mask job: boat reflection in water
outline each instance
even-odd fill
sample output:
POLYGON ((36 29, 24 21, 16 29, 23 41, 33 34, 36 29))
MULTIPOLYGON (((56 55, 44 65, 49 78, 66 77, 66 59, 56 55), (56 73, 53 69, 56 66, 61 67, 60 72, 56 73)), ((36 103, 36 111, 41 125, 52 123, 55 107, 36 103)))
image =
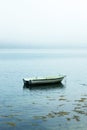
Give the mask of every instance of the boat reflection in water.
POLYGON ((51 89, 55 89, 59 88, 57 89, 65 88, 65 85, 61 83, 57 83, 55 84, 50 84, 40 85, 42 84, 38 85, 30 85, 30 86, 26 84, 24 84, 23 89, 36 90, 44 90, 51 89))

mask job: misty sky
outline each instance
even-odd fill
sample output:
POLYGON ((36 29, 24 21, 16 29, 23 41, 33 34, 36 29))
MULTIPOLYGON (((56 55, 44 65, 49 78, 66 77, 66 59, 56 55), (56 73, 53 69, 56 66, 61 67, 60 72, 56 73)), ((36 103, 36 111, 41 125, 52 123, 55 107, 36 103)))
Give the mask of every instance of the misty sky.
POLYGON ((0 3, 0 47, 21 46, 43 46, 53 46, 57 47, 62 46, 86 46, 87 42, 87 0, 1 0, 0 3))

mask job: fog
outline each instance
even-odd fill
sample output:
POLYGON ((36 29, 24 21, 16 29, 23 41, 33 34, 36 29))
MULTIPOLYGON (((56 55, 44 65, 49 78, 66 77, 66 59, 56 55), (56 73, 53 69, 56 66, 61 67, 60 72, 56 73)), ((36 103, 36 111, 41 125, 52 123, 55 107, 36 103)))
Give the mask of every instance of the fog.
POLYGON ((37 0, 14 0, 16 1, 8 0, 4 0, 0 2, 0 48, 11 47, 36 47, 34 48, 41 47, 64 47, 68 46, 71 47, 75 47, 79 46, 81 47, 85 47, 87 43, 87 35, 86 37, 87 31, 87 7, 86 9, 87 1, 85 0, 58 0, 43 0, 45 1, 37 0))

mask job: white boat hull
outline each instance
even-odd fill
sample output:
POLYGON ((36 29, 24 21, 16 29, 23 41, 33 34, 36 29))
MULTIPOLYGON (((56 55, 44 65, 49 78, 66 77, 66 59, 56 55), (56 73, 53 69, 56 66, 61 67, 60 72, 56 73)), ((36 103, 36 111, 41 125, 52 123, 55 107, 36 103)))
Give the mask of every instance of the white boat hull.
POLYGON ((48 84, 52 84, 61 82, 65 76, 58 76, 60 77, 52 78, 45 78, 31 79, 23 79, 24 85, 35 85, 48 84))

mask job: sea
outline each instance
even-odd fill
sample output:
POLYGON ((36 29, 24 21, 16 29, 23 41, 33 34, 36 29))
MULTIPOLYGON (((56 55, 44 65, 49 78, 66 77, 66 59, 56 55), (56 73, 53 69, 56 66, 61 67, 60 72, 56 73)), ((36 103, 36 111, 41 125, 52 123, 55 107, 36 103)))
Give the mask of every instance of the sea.
POLYGON ((0 49, 0 130, 20 130, 18 129, 25 130, 87 130, 87 50, 85 49, 74 49, 70 48, 72 49, 0 49), (66 75, 61 84, 52 85, 40 86, 29 88, 24 87, 23 80, 23 78, 37 77, 56 76, 58 75, 66 75))

